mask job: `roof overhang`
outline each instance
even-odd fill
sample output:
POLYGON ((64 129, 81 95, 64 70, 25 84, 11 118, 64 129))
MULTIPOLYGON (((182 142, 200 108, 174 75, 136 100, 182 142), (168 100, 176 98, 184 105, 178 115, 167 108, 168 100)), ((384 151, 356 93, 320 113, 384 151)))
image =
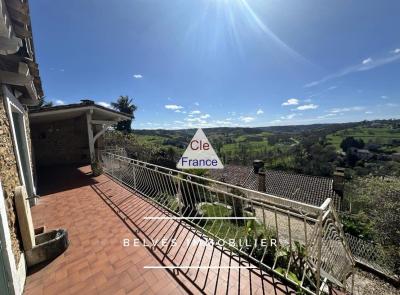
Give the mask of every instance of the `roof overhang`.
POLYGON ((30 105, 36 105, 39 98, 34 82, 34 79, 30 73, 29 66, 25 63, 19 61, 16 71, 12 71, 0 70, 0 83, 10 85, 17 86, 16 88, 22 94, 18 98, 23 104, 30 105))
POLYGON ((39 72, 38 66, 35 60, 34 48, 33 43, 28 1, 26 0, 0 0, 0 83, 8 85, 12 87, 13 91, 17 91, 19 100, 26 105, 35 105, 39 102, 39 98, 43 96, 43 92, 39 72))
POLYGON ((17 52, 22 45, 22 40, 16 36, 15 32, 13 28, 12 21, 7 8, 4 0, 0 0, 0 54, 4 55, 13 54, 17 52))
POLYGON ((30 112, 29 117, 31 124, 37 124, 57 121, 70 119, 79 117, 90 112, 92 115, 92 119, 99 122, 113 122, 117 123, 118 122, 132 119, 132 117, 126 114, 103 107, 96 105, 69 107, 67 104, 66 106, 54 107, 46 108, 30 112))

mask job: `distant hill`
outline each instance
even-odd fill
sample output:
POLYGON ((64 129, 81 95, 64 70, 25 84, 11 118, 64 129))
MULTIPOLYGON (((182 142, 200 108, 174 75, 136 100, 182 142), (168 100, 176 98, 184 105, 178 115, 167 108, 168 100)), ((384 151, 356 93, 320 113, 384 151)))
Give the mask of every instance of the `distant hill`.
MULTIPOLYGON (((355 122, 341 123, 314 124, 306 125, 294 125, 278 126, 256 127, 225 127, 203 128, 207 135, 224 133, 237 134, 257 134, 265 131, 273 133, 291 133, 293 134, 305 132, 327 130, 338 130, 356 127, 359 126, 372 126, 381 124, 386 125, 397 125, 398 129, 400 124, 400 119, 391 119, 389 120, 379 120, 355 122)), ((177 130, 159 129, 136 129, 132 132, 139 135, 148 135, 171 136, 179 135, 182 136, 191 136, 195 133, 196 129, 181 129, 177 130)))
MULTIPOLYGON (((327 143, 334 145, 339 151, 341 141, 348 136, 352 136, 359 139, 363 139, 365 143, 370 143, 379 144, 384 152, 390 153, 400 151, 398 144, 400 141, 400 120, 375 120, 369 121, 327 124, 298 125, 282 126, 254 127, 229 127, 203 128, 206 134, 215 150, 224 162, 245 163, 255 158, 265 158, 272 151, 284 151, 300 142, 306 136, 314 136, 317 138, 325 138, 327 143)), ((177 155, 181 155, 195 133, 197 129, 185 129, 175 130, 157 129, 155 130, 134 130, 133 133, 137 137, 139 141, 152 144, 156 146, 174 149, 177 155)))

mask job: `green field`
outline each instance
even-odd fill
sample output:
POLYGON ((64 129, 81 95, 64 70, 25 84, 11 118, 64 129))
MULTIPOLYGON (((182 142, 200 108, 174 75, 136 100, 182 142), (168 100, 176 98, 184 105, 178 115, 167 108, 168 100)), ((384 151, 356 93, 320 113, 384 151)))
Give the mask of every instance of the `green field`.
POLYGON ((162 137, 157 135, 138 135, 137 138, 139 142, 144 142, 158 145, 162 145, 164 141, 165 138, 162 137))
POLYGON ((351 128, 339 131, 334 133, 327 136, 328 142, 335 146, 340 151, 340 145, 343 139, 347 137, 353 137, 357 139, 362 139, 366 143, 376 143, 384 146, 384 149, 390 149, 400 151, 399 147, 395 148, 387 147, 394 139, 400 140, 400 129, 392 129, 388 127, 372 128, 374 127, 363 127, 359 127, 351 128))

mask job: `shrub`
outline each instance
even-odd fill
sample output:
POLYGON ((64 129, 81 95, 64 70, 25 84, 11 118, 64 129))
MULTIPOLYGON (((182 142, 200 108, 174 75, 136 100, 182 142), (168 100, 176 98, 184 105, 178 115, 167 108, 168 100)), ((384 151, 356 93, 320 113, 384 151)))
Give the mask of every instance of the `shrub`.
POLYGON ((96 161, 91 164, 92 175, 96 177, 102 174, 103 173, 102 166, 98 161, 96 161))

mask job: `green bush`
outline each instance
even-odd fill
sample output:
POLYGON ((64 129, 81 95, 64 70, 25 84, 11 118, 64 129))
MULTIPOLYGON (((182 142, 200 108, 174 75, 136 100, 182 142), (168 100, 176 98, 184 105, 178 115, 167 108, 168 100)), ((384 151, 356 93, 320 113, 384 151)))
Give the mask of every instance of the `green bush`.
POLYGON ((98 162, 96 161, 91 164, 92 175, 96 177, 102 174, 103 172, 102 165, 98 162))
POLYGON ((350 215, 344 218, 344 230, 349 233, 353 234, 368 240, 372 240, 376 243, 380 244, 390 264, 394 265, 393 271, 397 274, 400 274, 400 233, 399 229, 400 219, 400 177, 377 177, 369 176, 367 177, 358 177, 354 179, 345 186, 345 200, 350 206, 350 215))

